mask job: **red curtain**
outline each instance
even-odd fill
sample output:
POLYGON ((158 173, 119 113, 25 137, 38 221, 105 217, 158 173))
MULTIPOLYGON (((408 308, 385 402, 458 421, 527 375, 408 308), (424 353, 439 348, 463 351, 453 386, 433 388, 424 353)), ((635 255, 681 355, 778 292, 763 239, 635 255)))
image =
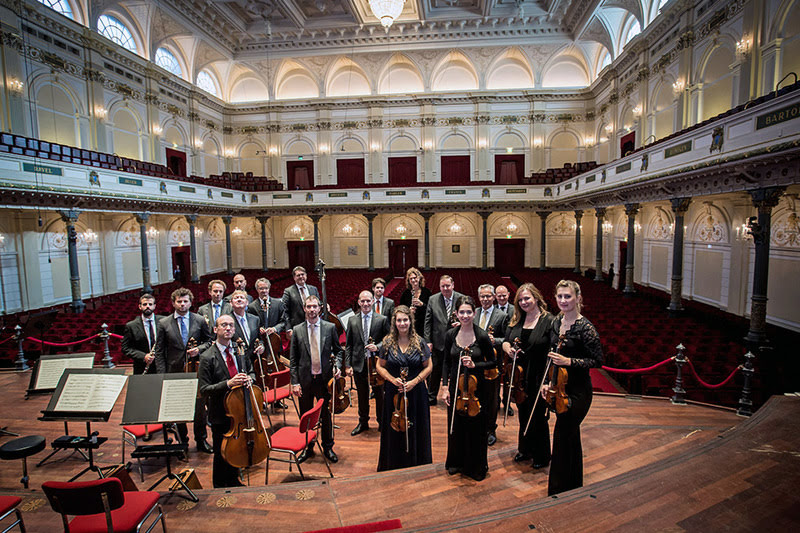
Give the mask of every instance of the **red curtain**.
POLYGON ((287 161, 288 190, 305 189, 312 189, 314 186, 313 174, 314 175, 313 161, 287 161))
POLYGON ((357 159, 336 159, 337 171, 337 180, 338 186, 348 188, 361 187, 365 185, 365 163, 362 157, 357 159))
POLYGON ((620 140, 620 152, 623 157, 635 149, 635 130, 623 136, 620 140))
POLYGON ((522 182, 524 170, 524 154, 497 154, 495 157, 495 183, 506 185, 514 185, 522 182))
POLYGON ((416 156, 409 157, 392 157, 388 158, 388 166, 389 184, 393 186, 413 186, 417 184, 416 156))
POLYGON ((186 177, 186 166, 187 160, 186 153, 181 151, 175 150, 170 148, 166 148, 166 158, 167 166, 173 175, 186 177))
POLYGON ((441 156, 441 178, 442 184, 451 185, 468 185, 470 181, 470 156, 441 156))

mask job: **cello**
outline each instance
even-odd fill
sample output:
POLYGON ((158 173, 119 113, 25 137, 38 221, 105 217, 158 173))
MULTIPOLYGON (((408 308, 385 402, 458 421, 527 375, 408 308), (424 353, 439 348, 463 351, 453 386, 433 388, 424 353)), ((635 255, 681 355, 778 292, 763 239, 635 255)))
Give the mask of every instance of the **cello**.
MULTIPOLYGON (((226 395, 224 402, 227 416, 231 419, 231 429, 223 435, 223 440, 221 446, 221 453, 224 459, 232 466, 240 468, 246 468, 263 462, 268 456, 271 450, 270 442, 260 412, 258 398, 263 398, 263 394, 260 388, 256 385, 250 383, 246 386, 238 385, 232 388, 226 395)), ((240 338, 236 344, 236 348, 240 369, 244 369, 245 352, 244 341, 240 338)))
MULTIPOLYGON (((262 357, 265 361, 261 364, 266 367, 268 375, 273 371, 278 372, 286 369, 288 365, 283 356, 282 344, 279 333, 266 333, 262 334, 263 339, 267 349, 262 357)), ((260 305, 265 317, 268 316, 269 304, 262 300, 260 305)))

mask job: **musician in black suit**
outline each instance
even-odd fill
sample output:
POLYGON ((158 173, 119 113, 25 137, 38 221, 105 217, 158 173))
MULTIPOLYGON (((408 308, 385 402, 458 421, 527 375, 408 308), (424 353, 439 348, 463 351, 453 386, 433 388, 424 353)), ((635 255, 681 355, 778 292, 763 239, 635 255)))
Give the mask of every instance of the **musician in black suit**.
POLYGON ((199 307, 198 314, 202 315, 205 319, 210 328, 213 328, 217 318, 222 315, 231 313, 230 303, 224 299, 224 294, 226 290, 226 285, 224 281, 216 279, 209 282, 208 287, 208 292, 211 299, 209 302, 199 307))
MULTIPOLYGON (((305 310, 305 299, 309 296, 320 296, 317 288, 306 284, 306 280, 307 276, 305 268, 301 266, 296 266, 292 272, 293 274, 294 284, 286 288, 281 299, 288 318, 289 327, 293 328, 304 321, 306 319, 305 310)), ((291 328, 288 334, 292 334, 291 328)))
MULTIPOLYGON (((334 441, 332 419, 330 409, 330 394, 327 386, 330 379, 341 375, 343 352, 335 325, 319 318, 320 308, 319 297, 311 295, 305 301, 305 321, 294 327, 290 347, 290 369, 292 392, 298 399, 301 414, 310 410, 318 399, 324 399, 321 415, 322 431, 322 445, 326 458, 334 464, 339 460, 333 449, 334 441)), ((297 459, 302 461, 313 454, 313 448, 308 448, 297 459)))
POLYGON ((429 399, 430 405, 436 405, 440 386, 441 385, 444 353, 445 334, 453 325, 451 320, 455 302, 463 295, 454 290, 454 279, 447 274, 440 277, 440 292, 429 298, 425 316, 424 337, 427 341, 432 354, 433 364, 433 370, 428 381, 429 399))
POLYGON ((255 316, 246 312, 248 304, 245 291, 237 290, 231 294, 231 306, 232 312, 229 314, 234 318, 235 324, 235 330, 234 343, 238 343, 238 339, 242 339, 245 343, 245 347, 248 358, 259 356, 264 352, 264 348, 263 344, 256 345, 259 338, 259 319, 255 316))
POLYGON ((388 319, 390 319, 395 306, 394 300, 384 296, 386 281, 382 278, 379 277, 372 280, 372 291, 374 295, 374 304, 373 306, 374 310, 388 319))
MULTIPOLYGON (((495 306, 495 289, 490 283, 479 286, 478 293, 481 306, 476 311, 474 322, 480 328, 486 331, 495 350, 498 367, 502 356, 502 345, 509 320, 508 315, 495 306)), ((488 445, 492 447, 496 442, 497 413, 500 401, 500 387, 501 379, 499 376, 487 383, 494 387, 494 392, 490 397, 488 409, 488 445)))
POLYGON ((150 352, 156 341, 156 325, 162 316, 153 314, 156 304, 155 297, 151 294, 147 293, 140 296, 138 306, 141 314, 126 324, 122 340, 122 354, 133 360, 133 372, 135 376, 145 373, 145 368, 149 368, 147 373, 156 373, 156 367, 152 363, 155 357, 150 352))
MULTIPOLYGON (((345 350, 345 363, 346 375, 354 377, 358 395, 359 422, 350 434, 354 436, 369 429, 370 407, 369 402, 370 394, 368 357, 377 357, 377 353, 382 345, 382 340, 389 333, 390 323, 383 315, 373 311, 373 294, 367 290, 360 292, 358 301, 361 312, 349 318, 347 329, 347 338, 345 350), (365 335, 365 323, 367 333, 365 335)), ((376 416, 379 428, 382 424, 383 402, 383 385, 373 387, 372 391, 376 401, 376 416)))
POLYGON ((238 385, 244 385, 255 380, 248 357, 237 357, 233 339, 235 332, 235 320, 229 315, 223 315, 218 318, 215 329, 216 339, 200 356, 200 365, 198 373, 200 393, 206 398, 208 406, 208 418, 211 425, 214 458, 212 475, 214 487, 230 487, 243 485, 239 479, 239 469, 228 464, 222 456, 221 449, 224 434, 230 429, 231 419, 227 417, 224 402, 227 391, 238 385))
MULTIPOLYGON (((233 291, 240 290, 244 291, 248 301, 248 304, 253 301, 253 297, 247 293, 247 288, 246 290, 247 282, 245 276, 240 273, 235 275, 233 279, 233 291)), ((232 293, 224 298, 226 302, 230 302, 234 294, 232 293)))
POLYGON ((288 329, 288 321, 283 302, 279 299, 271 297, 269 293, 271 286, 271 282, 266 278, 260 278, 254 283, 260 297, 248 305, 247 312, 258 317, 260 332, 263 335, 268 335, 274 333, 280 333, 288 329))
MULTIPOLYGON (((154 351, 155 355, 155 361, 158 373, 170 373, 183 372, 187 360, 197 358, 201 350, 206 348, 212 336, 209 326, 201 315, 189 311, 194 297, 190 290, 182 287, 175 290, 171 296, 174 313, 163 318, 158 322, 156 333, 157 339, 154 351), (199 344, 196 348, 187 349, 187 341, 192 338, 199 344)), ((195 440, 198 450, 207 453, 212 453, 212 447, 206 442, 207 437, 205 403, 199 396, 196 403, 193 428, 195 440)), ((182 442, 188 442, 188 427, 185 423, 176 425, 182 442)))

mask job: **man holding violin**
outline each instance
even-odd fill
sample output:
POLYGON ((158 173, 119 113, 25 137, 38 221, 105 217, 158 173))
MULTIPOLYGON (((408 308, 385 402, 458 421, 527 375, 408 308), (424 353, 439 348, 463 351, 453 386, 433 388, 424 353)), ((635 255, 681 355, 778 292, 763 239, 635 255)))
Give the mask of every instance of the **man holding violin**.
POLYGON ((223 436, 230 428, 230 420, 226 413, 224 402, 227 392, 237 386, 244 386, 252 383, 255 377, 248 357, 238 358, 235 354, 235 348, 232 341, 236 330, 234 318, 230 315, 221 315, 217 320, 214 330, 216 338, 213 344, 200 355, 199 388, 202 395, 208 400, 208 419, 211 425, 214 457, 212 475, 214 487, 226 487, 243 486, 239 478, 239 469, 232 466, 224 459, 221 452, 223 436))
POLYGON ((271 282, 266 278, 260 278, 254 283, 259 297, 247 306, 247 312, 259 318, 259 331, 262 336, 270 335, 274 333, 279 334, 287 329, 288 325, 288 321, 285 309, 281 300, 270 296, 271 282))
MULTIPOLYGON (((305 321, 295 326, 292 331, 290 350, 290 374, 293 394, 298 398, 301 415, 312 409, 317 399, 324 399, 321 415, 322 433, 322 445, 325 456, 332 463, 338 462, 338 457, 333 450, 334 441, 332 419, 330 406, 331 396, 327 386, 331 379, 341 377, 341 368, 343 357, 343 352, 335 325, 320 318, 320 299, 313 294, 304 300, 305 321)), ((301 462, 314 454, 313 447, 305 450, 297 458, 301 462)))
POLYGON ((369 402, 370 394, 370 383, 376 400, 376 416, 379 428, 382 424, 383 402, 384 395, 383 388, 383 378, 379 378, 375 364, 377 353, 380 348, 382 340, 389 332, 389 321, 383 315, 373 311, 373 294, 369 291, 364 289, 359 295, 358 303, 361 311, 348 319, 347 338, 345 350, 345 363, 346 375, 354 377, 358 395, 359 423, 350 434, 354 436, 369 429, 370 407, 369 402), (373 372, 374 376, 369 375, 373 372))

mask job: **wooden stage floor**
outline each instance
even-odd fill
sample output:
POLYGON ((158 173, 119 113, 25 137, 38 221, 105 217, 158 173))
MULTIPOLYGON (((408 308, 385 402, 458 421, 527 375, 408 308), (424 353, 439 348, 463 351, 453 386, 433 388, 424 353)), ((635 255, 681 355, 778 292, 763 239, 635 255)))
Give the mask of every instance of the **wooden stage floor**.
MULTIPOLYGON (((750 419, 739 418, 730 410, 698 405, 673 406, 668 400, 597 394, 582 429, 584 456, 584 487, 553 498, 546 497, 547 469, 537 470, 513 462, 519 419, 509 418, 506 428, 498 427, 498 443, 489 450, 489 474, 483 482, 446 474, 443 465, 446 452, 446 417, 442 404, 432 408, 433 465, 376 474, 379 436, 376 428, 355 437, 349 436, 358 419, 355 405, 338 417, 335 450, 341 461, 332 467, 335 477, 331 480, 319 455, 303 464, 306 482, 282 463, 270 463, 270 485, 264 486, 264 465, 252 469, 249 488, 211 490, 211 456, 196 452, 192 442, 188 462, 177 463, 176 469, 195 468, 204 489, 198 491, 199 504, 189 502, 178 493, 168 494, 166 482, 159 486, 170 532, 223 530, 242 531, 250 528, 301 531, 398 519, 406 531, 531 531, 691 531, 708 530, 751 531, 760 528, 783 532, 800 527, 800 433, 797 429, 800 398, 775 397, 750 419)), ((0 461, 0 493, 21 495, 24 519, 29 531, 57 531, 61 518, 51 510, 40 489, 46 480, 67 480, 87 465, 80 457, 62 452, 40 468, 33 466, 46 455, 44 451, 29 459, 30 490, 20 488, 21 464, 17 461, 0 461)), ((45 435, 48 444, 63 433, 63 423, 37 421, 50 396, 24 397, 29 373, 3 372, 0 377, 4 400, 0 406, 1 424, 22 435, 45 435)), ((120 464, 123 392, 109 422, 91 426, 109 439, 96 454, 99 465, 120 464)), ((145 468, 145 482, 141 482, 136 467, 131 474, 139 489, 146 489, 164 473, 163 463, 152 461, 145 468)), ((290 405, 286 422, 296 424, 298 419, 290 405)), ((70 425, 72 435, 85 431, 83 423, 70 425)), ((272 421, 283 421, 280 412, 272 421)))

